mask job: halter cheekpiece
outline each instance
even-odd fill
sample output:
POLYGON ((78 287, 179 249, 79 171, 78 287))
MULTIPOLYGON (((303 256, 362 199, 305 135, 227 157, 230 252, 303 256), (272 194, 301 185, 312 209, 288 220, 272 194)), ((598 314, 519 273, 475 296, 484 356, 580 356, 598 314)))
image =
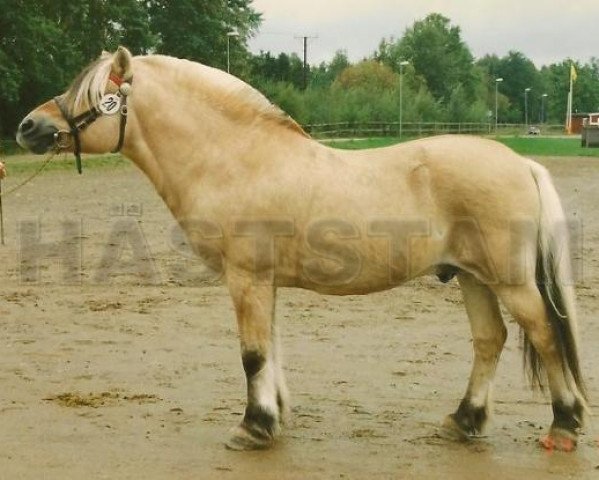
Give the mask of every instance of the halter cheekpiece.
POLYGON ((61 101, 61 97, 55 97, 54 100, 58 107, 63 117, 69 126, 69 131, 63 130, 59 131, 54 134, 55 147, 59 150, 66 148, 70 146, 69 137, 72 138, 77 171, 82 174, 81 149, 80 133, 88 127, 102 115, 112 115, 118 113, 120 117, 119 134, 118 143, 111 153, 116 153, 120 151, 123 146, 128 113, 127 108, 127 98, 131 91, 132 78, 128 80, 111 73, 108 79, 118 87, 117 93, 113 94, 107 94, 102 97, 98 106, 93 106, 88 110, 72 118, 61 101))

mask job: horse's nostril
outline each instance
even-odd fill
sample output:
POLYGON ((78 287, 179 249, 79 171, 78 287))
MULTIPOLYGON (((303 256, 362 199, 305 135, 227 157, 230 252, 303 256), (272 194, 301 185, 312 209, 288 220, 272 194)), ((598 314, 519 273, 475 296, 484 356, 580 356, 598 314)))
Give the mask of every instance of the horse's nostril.
POLYGON ((23 121, 20 128, 21 128, 21 132, 24 134, 30 133, 35 127, 35 123, 33 119, 30 118, 23 121))

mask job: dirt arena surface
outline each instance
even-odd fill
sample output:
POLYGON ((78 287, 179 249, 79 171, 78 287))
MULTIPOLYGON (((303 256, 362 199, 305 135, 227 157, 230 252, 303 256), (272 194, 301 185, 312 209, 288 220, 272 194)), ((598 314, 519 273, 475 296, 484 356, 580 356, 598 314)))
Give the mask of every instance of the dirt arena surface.
MULTIPOLYGON (((472 356, 469 328, 456 281, 444 285, 428 277, 389 292, 361 297, 328 297, 297 290, 279 290, 277 309, 282 328, 287 377, 292 397, 292 414, 275 449, 265 452, 238 453, 226 450, 222 442, 243 414, 245 387, 233 311, 225 288, 210 278, 197 260, 186 257, 173 221, 148 181, 133 167, 86 169, 81 177, 73 171, 48 171, 3 201, 7 244, 0 248, 1 271, 0 298, 0 479, 437 479, 599 479, 599 357, 599 162, 591 158, 542 159, 552 172, 570 217, 583 221, 582 266, 578 287, 582 361, 594 413, 574 454, 544 452, 537 444, 553 418, 547 397, 530 391, 523 376, 517 326, 509 320, 509 338, 499 366, 495 391, 495 414, 484 437, 468 444, 452 443, 436 435, 442 419, 456 408, 466 388, 472 356), (71 286, 68 262, 51 259, 32 264, 32 260, 66 251, 80 256, 84 280, 71 286)), ((4 184, 5 189, 23 180, 24 176, 11 176, 4 184)))

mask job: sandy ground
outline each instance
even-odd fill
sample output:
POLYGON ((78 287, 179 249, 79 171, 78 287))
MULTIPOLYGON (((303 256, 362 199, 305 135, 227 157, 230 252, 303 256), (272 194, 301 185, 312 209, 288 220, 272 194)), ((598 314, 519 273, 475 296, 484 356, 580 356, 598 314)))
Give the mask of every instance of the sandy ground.
MULTIPOLYGON (((522 373, 517 327, 510 322, 510 334, 497 377, 495 414, 485 437, 468 444, 451 443, 435 435, 444 416, 455 409, 466 387, 472 354, 469 329, 456 282, 444 285, 429 277, 390 292, 362 297, 335 298, 294 290, 280 290, 277 307, 282 323, 288 382, 292 393, 293 413, 274 451, 235 454, 222 447, 228 431, 241 419, 245 389, 232 308, 224 286, 209 280, 200 264, 183 253, 172 219, 146 179, 132 168, 86 170, 80 178, 74 171, 46 173, 4 200, 7 245, 0 248, 1 271, 0 302, 0 479, 166 479, 406 478, 481 479, 530 479, 599 478, 599 430, 595 413, 574 454, 551 453, 541 450, 536 441, 553 419, 547 397, 530 392, 522 373), (84 277, 81 285, 68 285, 68 262, 52 259, 40 261, 38 275, 29 260, 37 255, 59 254, 65 250, 81 255, 84 277), (34 242, 47 245, 63 240, 63 249, 39 249, 34 242)), ((595 412, 599 411, 599 255, 599 164, 593 159, 546 159, 571 217, 584 221, 583 270, 578 287, 583 363, 595 412)), ((5 188, 24 179, 15 175, 6 181, 5 188)))

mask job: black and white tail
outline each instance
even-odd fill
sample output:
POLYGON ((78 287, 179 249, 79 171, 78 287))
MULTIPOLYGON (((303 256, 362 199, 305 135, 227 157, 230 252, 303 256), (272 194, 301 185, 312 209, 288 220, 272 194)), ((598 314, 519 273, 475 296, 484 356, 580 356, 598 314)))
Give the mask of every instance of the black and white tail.
MULTIPOLYGON (((546 306, 548 316, 554 335, 557 347, 561 354, 565 377, 574 383, 581 397, 581 402, 585 405, 586 393, 579 363, 577 335, 577 327, 574 284, 571 265, 567 221, 557 192, 548 171, 540 165, 531 161, 532 174, 538 188, 540 200, 540 210, 536 275, 536 282, 546 306)), ((534 383, 542 387, 542 364, 538 354, 525 334, 524 339, 525 362, 534 383)))

